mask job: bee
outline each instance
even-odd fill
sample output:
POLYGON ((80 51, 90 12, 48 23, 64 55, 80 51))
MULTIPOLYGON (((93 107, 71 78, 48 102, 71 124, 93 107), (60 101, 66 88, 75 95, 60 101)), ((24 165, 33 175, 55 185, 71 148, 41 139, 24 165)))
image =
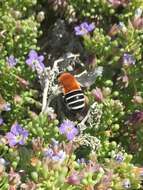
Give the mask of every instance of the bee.
POLYGON ((68 72, 65 72, 61 74, 60 75, 58 78, 58 82, 59 84, 62 88, 63 96, 65 104, 69 111, 76 112, 84 110, 84 109, 86 106, 86 99, 82 90, 80 84, 74 76, 68 72))
POLYGON ((72 74, 68 71, 62 71, 57 77, 58 84, 61 89, 59 94, 57 90, 57 95, 53 97, 52 101, 50 102, 50 106, 54 109, 58 119, 62 123, 63 119, 67 118, 73 121, 79 121, 83 120, 86 116, 88 112, 89 108, 89 101, 87 97, 84 93, 83 87, 85 89, 89 89, 92 84, 94 84, 95 80, 98 76, 102 76, 102 72, 103 68, 102 67, 98 67, 94 70, 90 71, 89 72, 85 70, 81 73, 77 75, 72 74))

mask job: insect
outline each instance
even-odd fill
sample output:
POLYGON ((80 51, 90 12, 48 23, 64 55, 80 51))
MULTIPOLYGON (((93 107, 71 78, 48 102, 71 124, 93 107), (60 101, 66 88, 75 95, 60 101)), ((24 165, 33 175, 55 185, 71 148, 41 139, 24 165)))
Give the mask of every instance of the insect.
POLYGON ((69 72, 70 71, 64 71, 67 70, 67 66, 65 65, 63 70, 63 67, 59 73, 60 73, 57 77, 59 85, 62 89, 62 93, 58 93, 58 89, 57 88, 57 93, 52 99, 50 102, 50 106, 54 109, 57 116, 58 120, 62 122, 65 118, 67 118, 73 121, 80 121, 85 117, 88 112, 89 108, 89 101, 82 89, 84 89, 82 87, 89 89, 91 85, 95 83, 96 78, 102 76, 103 68, 104 67, 99 66, 94 69, 91 70, 93 71, 87 71, 86 69, 81 73, 77 75, 73 75, 73 70, 69 72))
POLYGON ((85 107, 86 105, 86 101, 85 101, 86 99, 82 90, 80 84, 74 76, 68 72, 65 72, 59 75, 61 76, 58 77, 58 81, 60 85, 62 88, 63 96, 66 106, 69 110, 74 112, 78 111, 82 111, 85 107))

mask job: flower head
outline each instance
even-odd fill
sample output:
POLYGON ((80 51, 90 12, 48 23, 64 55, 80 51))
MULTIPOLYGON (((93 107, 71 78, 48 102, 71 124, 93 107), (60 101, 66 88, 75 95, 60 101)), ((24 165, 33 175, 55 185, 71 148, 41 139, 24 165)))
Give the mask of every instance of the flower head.
POLYGON ((16 66, 17 62, 17 59, 12 55, 11 55, 6 59, 9 67, 13 67, 16 66))
POLYGON ((23 145, 24 145, 26 140, 28 136, 28 131, 24 129, 17 123, 16 123, 12 125, 10 132, 9 131, 6 135, 6 137, 10 146, 12 147, 18 144, 23 145))
POLYGON ((88 33, 89 32, 93 31, 95 27, 94 23, 89 24, 86 22, 84 22, 79 25, 74 27, 75 33, 77 35, 82 36, 88 33))
POLYGON ((42 55, 38 56, 37 52, 35 50, 31 50, 28 55, 28 59, 26 60, 26 64, 30 66, 28 67, 31 67, 34 72, 36 70, 38 74, 42 73, 45 67, 43 63, 44 60, 44 56, 42 55))
POLYGON ((81 181, 81 177, 79 173, 75 172, 73 172, 67 179, 67 183, 71 184, 72 185, 79 185, 81 181))
POLYGON ((126 53, 124 53, 123 58, 123 64, 128 66, 129 65, 135 65, 135 59, 133 55, 126 53))
POLYGON ((117 154, 116 155, 114 158, 116 161, 116 162, 121 163, 124 159, 124 158, 123 154, 119 153, 117 154))
POLYGON ((44 150, 44 156, 49 158, 51 160, 55 162, 63 162, 65 160, 66 154, 63 150, 54 150, 54 146, 52 150, 52 148, 48 148, 45 152, 44 150))
POLYGON ((75 124, 69 120, 65 120, 60 126, 59 129, 61 134, 65 134, 68 140, 73 140, 74 137, 78 134, 78 130, 75 126, 75 124))

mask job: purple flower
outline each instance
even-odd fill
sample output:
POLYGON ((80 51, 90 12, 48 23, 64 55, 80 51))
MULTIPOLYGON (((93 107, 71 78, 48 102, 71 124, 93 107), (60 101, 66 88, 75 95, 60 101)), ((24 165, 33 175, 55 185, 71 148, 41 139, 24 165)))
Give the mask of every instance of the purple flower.
POLYGON ((8 64, 10 67, 14 67, 17 63, 17 59, 12 55, 11 55, 6 59, 8 64))
POLYGON ((0 125, 2 125, 4 123, 3 118, 0 118, 0 125))
POLYGON ((131 188, 131 184, 129 179, 125 179, 123 182, 123 187, 126 189, 130 189, 131 188))
POLYGON ((10 132, 9 131, 6 135, 6 137, 10 146, 12 147, 18 144, 23 145, 24 145, 26 140, 28 137, 28 131, 24 129, 17 123, 16 123, 12 125, 10 132))
POLYGON ((124 53, 123 58, 123 64, 128 66, 129 65, 135 65, 135 57, 134 59, 133 55, 126 53, 124 53))
POLYGON ((68 183, 72 185, 79 185, 81 181, 82 178, 81 177, 79 173, 75 172, 73 172, 67 179, 67 183, 68 183))
POLYGON ((78 134, 78 130, 75 126, 75 124, 69 120, 65 120, 60 126, 59 129, 61 134, 65 134, 68 140, 73 140, 74 137, 78 134))
POLYGON ((54 150, 54 148, 52 149, 53 148, 49 148, 45 151, 44 152, 44 156, 47 157, 53 161, 58 162, 63 162, 66 156, 66 153, 62 150, 54 150))
POLYGON ((89 24, 86 22, 84 22, 79 25, 74 27, 75 33, 77 35, 82 36, 88 33, 89 32, 93 31, 93 30, 95 27, 94 23, 89 24))
POLYGON ((28 59, 26 60, 26 64, 30 66, 28 67, 31 67, 34 72, 36 70, 38 74, 42 73, 45 67, 43 63, 44 60, 44 56, 42 55, 38 56, 37 52, 35 50, 31 50, 28 55, 28 59))
POLYGON ((121 163, 124 159, 124 158, 123 154, 119 153, 117 155, 116 153, 115 160, 119 163, 121 163))

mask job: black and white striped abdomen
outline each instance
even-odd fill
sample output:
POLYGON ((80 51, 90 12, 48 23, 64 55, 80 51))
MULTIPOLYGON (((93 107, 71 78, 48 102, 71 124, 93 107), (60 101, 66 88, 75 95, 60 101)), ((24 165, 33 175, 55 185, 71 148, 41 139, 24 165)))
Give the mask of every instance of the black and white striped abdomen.
POLYGON ((81 89, 77 89, 79 90, 74 90, 74 91, 66 93, 64 96, 65 101, 67 106, 69 110, 75 111, 79 111, 83 109, 85 106, 85 98, 83 93, 81 89))

